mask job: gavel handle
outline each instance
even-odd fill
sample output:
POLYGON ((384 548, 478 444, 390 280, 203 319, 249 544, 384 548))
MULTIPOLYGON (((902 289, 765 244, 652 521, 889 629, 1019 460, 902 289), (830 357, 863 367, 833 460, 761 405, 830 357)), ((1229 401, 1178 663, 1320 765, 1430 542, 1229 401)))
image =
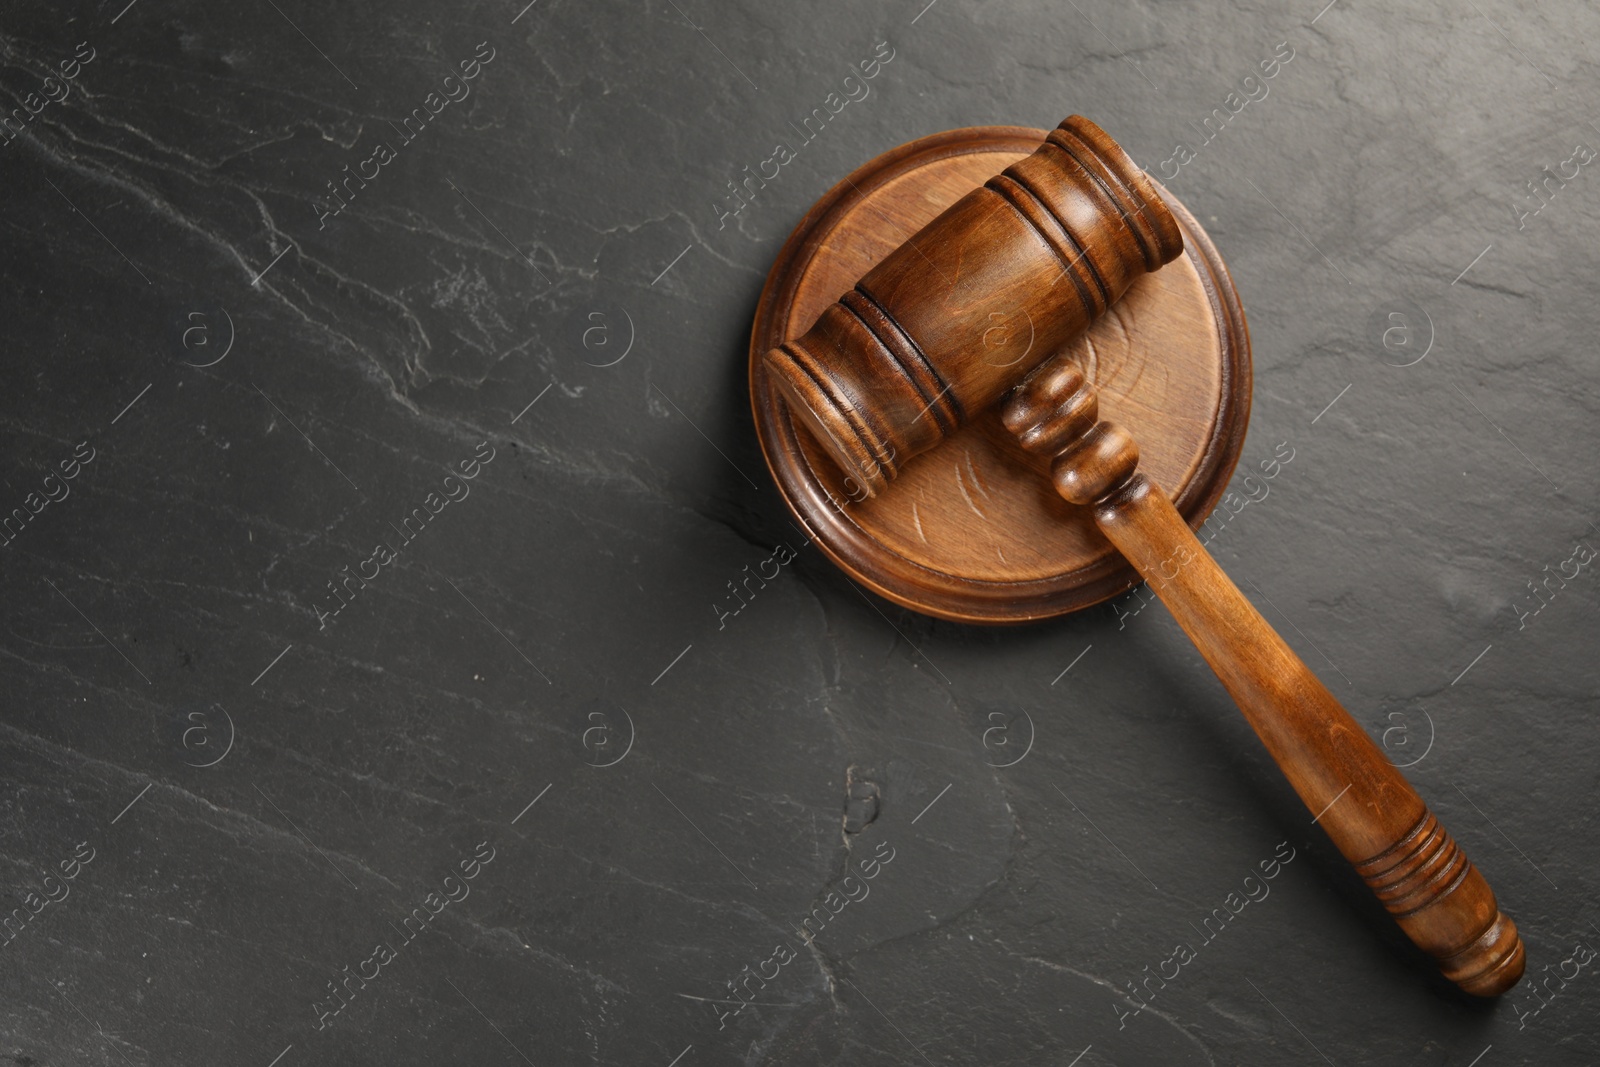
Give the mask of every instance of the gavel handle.
POLYGON ((1053 472, 1058 491, 1070 501, 1091 506, 1097 526, 1148 582, 1216 673, 1315 819, 1414 943, 1436 960, 1444 976, 1472 995, 1495 996, 1512 987, 1524 973, 1525 953, 1513 921, 1499 911, 1493 891, 1396 767, 1249 602, 1205 550, 1163 491, 1137 470, 1138 449, 1124 431, 1098 420, 1095 394, 1074 367, 1052 367, 1022 387, 1003 413, 1008 426, 1031 451, 1058 452, 1053 472))

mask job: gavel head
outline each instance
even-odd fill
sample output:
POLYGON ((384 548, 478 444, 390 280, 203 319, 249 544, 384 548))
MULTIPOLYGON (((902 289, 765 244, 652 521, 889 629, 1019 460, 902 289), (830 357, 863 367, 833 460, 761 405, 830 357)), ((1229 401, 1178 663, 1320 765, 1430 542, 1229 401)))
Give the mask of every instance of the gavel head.
POLYGON ((802 421, 841 467, 871 494, 882 490, 910 458, 936 445, 1001 397, 1027 373, 1091 324, 1142 274, 1159 268, 1183 251, 1181 231, 1149 178, 1105 132, 1087 119, 1073 115, 1052 132, 1040 148, 955 203, 874 267, 803 335, 765 353, 766 366, 790 411, 802 421))

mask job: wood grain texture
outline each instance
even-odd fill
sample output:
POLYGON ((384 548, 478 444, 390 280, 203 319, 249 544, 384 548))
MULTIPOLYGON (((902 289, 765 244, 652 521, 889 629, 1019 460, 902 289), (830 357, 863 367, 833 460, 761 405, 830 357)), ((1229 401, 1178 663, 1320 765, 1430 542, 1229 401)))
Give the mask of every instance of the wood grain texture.
POLYGON ((1518 982, 1525 968, 1525 952, 1513 922, 1500 912, 1493 892, 1404 777, 1208 555, 1157 484, 1139 470, 1139 450, 1130 433, 1100 419, 1093 388, 1075 367, 1050 366, 1024 384, 1005 405, 1004 422, 1029 451, 1051 458, 1053 483, 1064 498, 1091 508, 1097 525, 1146 579, 1217 674, 1312 815, 1413 942, 1438 961, 1442 973, 1469 994, 1496 996, 1518 982))
MULTIPOLYGON (((955 202, 1039 147, 1046 132, 1008 126, 936 134, 882 155, 849 176, 807 213, 772 269, 750 340, 752 402, 766 460, 799 524, 845 572, 881 594, 923 612, 963 621, 1018 622, 1048 617, 1102 602, 1131 588, 1139 578, 1096 528, 1087 512, 1064 503, 1040 477, 1048 466, 1019 448, 991 410, 970 412, 941 447, 897 466, 888 488, 869 497, 863 479, 846 474, 817 439, 818 430, 796 426, 761 357, 770 349, 801 334, 899 245, 955 202)), ((1100 388, 1108 413, 1142 428, 1146 467, 1171 487, 1185 519, 1198 526, 1220 497, 1242 447, 1249 407, 1250 363, 1243 313, 1220 257, 1201 227, 1169 194, 1163 195, 1184 239, 1184 253, 1156 273, 1141 273, 1086 333, 1068 341, 1057 357, 1081 367, 1100 388)), ((988 358, 1014 381, 1033 333, 1008 305, 974 321, 988 335, 988 358)), ((873 315, 872 304, 850 297, 861 318, 873 315)))
POLYGON ((939 444, 1016 384, 1020 377, 1079 335, 1123 295, 1134 281, 1179 256, 1183 232, 1149 179, 1098 125, 1074 115, 1050 132, 1039 147, 949 206, 870 269, 801 336, 781 343, 762 356, 773 386, 835 460, 869 495, 881 491, 907 461, 939 444))

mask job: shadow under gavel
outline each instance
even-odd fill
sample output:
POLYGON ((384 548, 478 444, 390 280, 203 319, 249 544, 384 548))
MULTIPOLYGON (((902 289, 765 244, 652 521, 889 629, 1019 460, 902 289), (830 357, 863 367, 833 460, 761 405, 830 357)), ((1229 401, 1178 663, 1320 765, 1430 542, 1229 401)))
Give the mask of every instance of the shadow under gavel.
POLYGON ((1499 911, 1493 891, 1403 776, 1208 555, 1161 488, 1139 471, 1139 449, 1128 432, 1099 418, 1097 393, 1072 364, 1058 361, 1027 375, 1104 313, 1139 275, 1158 269, 1182 252, 1182 234, 1152 182, 1099 126, 1076 115, 1064 121, 1038 150, 962 198, 874 267, 803 335, 765 353, 765 364, 788 407, 843 469, 873 493, 881 492, 910 458, 935 446, 1006 395, 1001 419, 1024 449, 1052 459, 1052 480, 1063 499, 1091 509, 1096 525, 1157 593, 1223 683, 1307 807, 1411 940, 1436 960, 1444 976, 1472 995, 1495 996, 1513 986, 1524 973, 1525 953, 1513 922, 1499 911), (1034 341, 1026 357, 997 365, 984 339, 998 317, 1010 322, 1019 313, 1031 324, 1034 341))

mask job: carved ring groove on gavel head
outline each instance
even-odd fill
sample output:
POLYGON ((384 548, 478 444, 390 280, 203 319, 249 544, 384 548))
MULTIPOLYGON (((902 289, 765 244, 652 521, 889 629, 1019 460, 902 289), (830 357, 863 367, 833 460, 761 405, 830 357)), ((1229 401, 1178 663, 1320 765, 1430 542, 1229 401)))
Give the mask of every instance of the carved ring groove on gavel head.
POLYGON ((955 203, 869 272, 802 336, 765 353, 766 366, 788 406, 846 473, 856 476, 868 493, 880 492, 910 458, 932 448, 997 400, 1032 369, 1093 323, 1142 274, 1156 270, 1182 253, 1183 239, 1177 223, 1146 175, 1104 131, 1087 119, 1074 115, 1060 124, 1040 148, 955 203), (1003 360, 989 340, 997 324, 1020 320, 1028 324, 1029 345, 1020 356, 1006 350, 1003 360))

